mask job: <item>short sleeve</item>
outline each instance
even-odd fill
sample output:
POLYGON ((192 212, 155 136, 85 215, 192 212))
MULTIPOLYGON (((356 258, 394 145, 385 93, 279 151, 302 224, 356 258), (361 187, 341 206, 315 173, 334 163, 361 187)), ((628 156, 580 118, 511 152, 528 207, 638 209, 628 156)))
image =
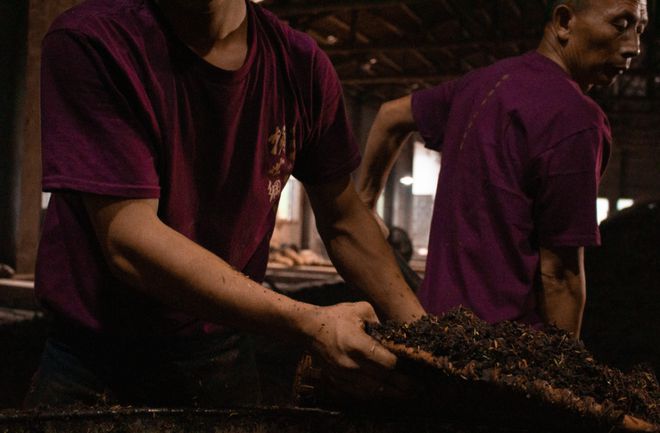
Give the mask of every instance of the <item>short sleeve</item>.
POLYGON ((413 118, 420 134, 424 140, 427 148, 440 151, 444 137, 451 108, 451 105, 456 84, 456 80, 452 80, 431 88, 418 91, 413 93, 411 102, 413 118))
POLYGON ((316 47, 313 59, 312 85, 311 98, 312 127, 301 152, 296 160, 293 175, 304 183, 318 184, 330 181, 353 172, 359 165, 361 158, 359 148, 348 120, 343 98, 341 84, 331 63, 326 54, 316 47))
POLYGON ((591 246, 600 244, 600 237, 597 219, 596 203, 600 179, 606 157, 605 153, 609 146, 609 139, 597 128, 591 128, 572 135, 538 156, 535 163, 539 187, 535 204, 535 218, 540 246, 550 247, 571 246, 591 246))
POLYGON ((71 190, 98 194, 136 198, 157 198, 160 192, 153 141, 149 139, 144 125, 139 120, 139 101, 130 79, 130 75, 101 43, 75 32, 59 30, 47 35, 43 42, 42 61, 42 134, 43 188, 48 191, 71 190))

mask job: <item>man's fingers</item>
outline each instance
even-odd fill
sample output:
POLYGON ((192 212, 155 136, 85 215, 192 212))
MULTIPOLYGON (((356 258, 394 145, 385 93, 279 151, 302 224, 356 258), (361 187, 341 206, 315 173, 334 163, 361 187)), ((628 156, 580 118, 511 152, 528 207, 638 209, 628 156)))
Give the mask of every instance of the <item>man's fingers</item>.
MULTIPOLYGON (((362 358, 370 362, 378 365, 386 369, 393 369, 396 364, 397 357, 371 337, 362 329, 359 334, 355 334, 358 339, 358 348, 362 358)), ((354 305, 363 322, 374 323, 380 323, 375 311, 369 303, 365 302, 359 302, 354 305)), ((360 360, 356 360, 359 364, 363 364, 360 360)))
POLYGON ((358 315, 364 322, 375 323, 379 323, 378 317, 373 307, 367 302, 362 301, 354 303, 354 307, 358 315))
POLYGON ((391 370, 395 368, 397 361, 397 357, 384 347, 375 340, 371 339, 370 347, 365 357, 366 360, 388 370, 391 370))

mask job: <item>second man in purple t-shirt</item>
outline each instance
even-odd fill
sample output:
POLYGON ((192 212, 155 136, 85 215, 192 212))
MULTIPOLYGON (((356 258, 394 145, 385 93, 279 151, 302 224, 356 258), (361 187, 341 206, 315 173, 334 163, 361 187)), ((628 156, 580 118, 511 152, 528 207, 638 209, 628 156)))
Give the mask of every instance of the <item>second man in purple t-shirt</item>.
POLYGON ((645 0, 553 1, 538 50, 473 71, 463 77, 382 105, 369 136, 358 189, 365 202, 373 209, 400 148, 410 132, 417 129, 429 148, 442 152, 442 168, 439 176, 432 220, 425 277, 418 297, 429 313, 440 314, 461 305, 471 309, 488 322, 515 320, 537 326, 554 324, 579 336, 586 293, 583 248, 600 242, 596 214, 597 187, 609 153, 610 131, 605 114, 585 93, 594 85, 609 85, 630 66, 631 59, 640 53, 640 36, 648 22, 645 0))

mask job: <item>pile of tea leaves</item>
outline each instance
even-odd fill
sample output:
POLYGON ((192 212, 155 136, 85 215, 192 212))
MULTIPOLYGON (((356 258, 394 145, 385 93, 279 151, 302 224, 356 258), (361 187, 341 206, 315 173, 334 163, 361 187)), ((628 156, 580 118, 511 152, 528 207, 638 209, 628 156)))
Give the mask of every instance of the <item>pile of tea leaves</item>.
POLYGON ((428 316, 410 324, 388 323, 367 326, 367 332, 379 341, 393 343, 430 354, 441 361, 442 369, 468 380, 481 380, 509 384, 518 390, 532 394, 544 387, 553 390, 568 390, 569 398, 560 395, 558 399, 573 404, 577 401, 582 408, 595 405, 600 415, 613 419, 629 414, 660 426, 660 384, 651 369, 638 368, 628 373, 598 363, 580 341, 573 339, 570 334, 556 328, 551 328, 540 331, 519 323, 507 321, 492 325, 479 319, 470 311, 460 308, 439 317, 428 316))

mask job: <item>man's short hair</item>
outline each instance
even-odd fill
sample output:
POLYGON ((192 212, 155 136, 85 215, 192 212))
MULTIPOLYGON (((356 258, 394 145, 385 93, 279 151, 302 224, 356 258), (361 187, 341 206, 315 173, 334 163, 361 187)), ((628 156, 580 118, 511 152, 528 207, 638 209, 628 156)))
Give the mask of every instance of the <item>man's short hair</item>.
POLYGON ((568 4, 578 9, 584 8, 588 4, 590 0, 546 0, 546 4, 545 23, 549 22, 552 18, 553 12, 556 6, 563 4, 568 4))

